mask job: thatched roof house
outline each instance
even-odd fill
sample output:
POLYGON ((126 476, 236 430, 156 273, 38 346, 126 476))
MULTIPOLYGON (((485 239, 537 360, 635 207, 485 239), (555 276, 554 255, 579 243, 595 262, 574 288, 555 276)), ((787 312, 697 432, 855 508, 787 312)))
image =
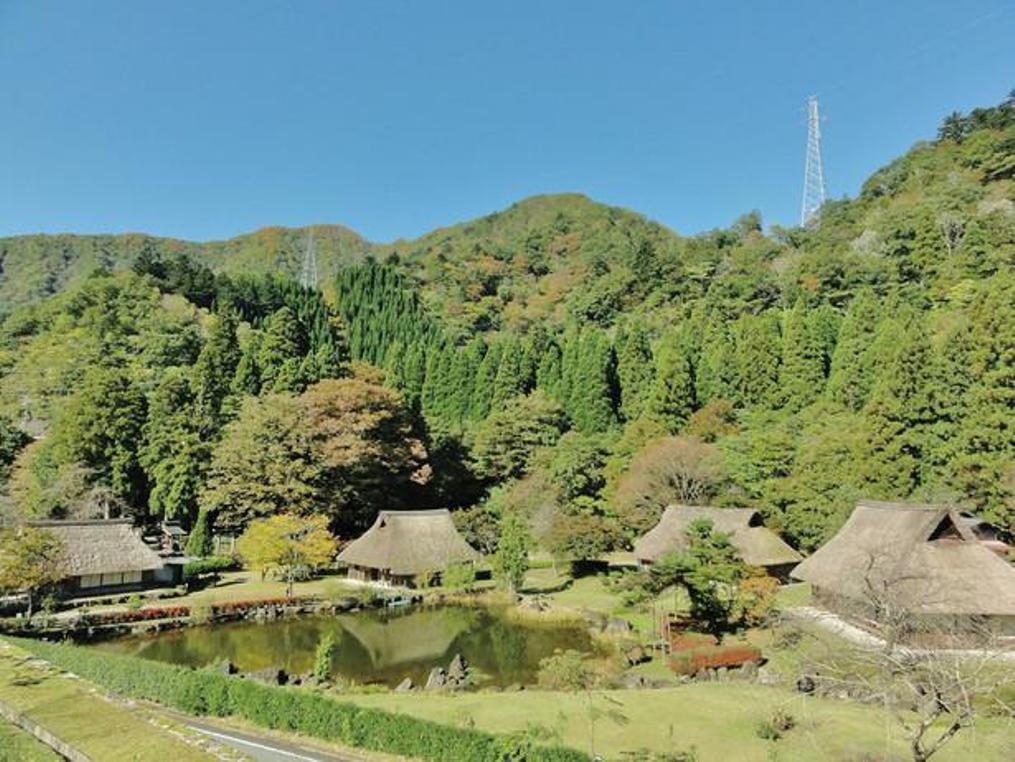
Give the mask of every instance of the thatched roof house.
POLYGON ((1015 627, 1015 568, 999 554, 998 541, 991 536, 982 537, 982 522, 971 520, 950 506, 866 501, 859 503, 839 533, 796 568, 792 576, 812 584, 817 602, 832 609, 859 603, 899 606, 918 615, 983 616, 1005 618, 1015 627))
POLYGON ((654 563, 667 553, 685 549, 688 543, 686 535, 689 526, 695 521, 704 519, 712 522, 714 531, 730 534, 732 543, 745 563, 765 569, 770 575, 784 579, 790 571, 803 557, 772 531, 763 526, 760 514, 753 509, 722 508, 698 506, 673 505, 666 508, 658 524, 634 543, 634 555, 640 564, 647 565, 654 563))
POLYGON ((477 562, 482 558, 464 539, 455 527, 448 509, 431 510, 381 511, 371 528, 341 551, 337 559, 350 567, 350 577, 374 581, 411 583, 418 574, 441 572, 453 564, 477 562))
POLYGON ((68 594, 89 595, 140 589, 149 583, 155 582, 155 574, 163 569, 165 562, 160 556, 144 543, 128 518, 112 520, 77 520, 32 522, 31 526, 44 529, 59 538, 64 546, 64 562, 68 578, 63 587, 68 594))

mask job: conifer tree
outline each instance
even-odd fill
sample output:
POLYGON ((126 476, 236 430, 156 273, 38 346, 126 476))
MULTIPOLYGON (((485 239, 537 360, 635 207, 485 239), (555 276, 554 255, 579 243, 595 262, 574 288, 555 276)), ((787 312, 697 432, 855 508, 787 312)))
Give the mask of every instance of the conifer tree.
POLYGON ((210 440, 202 435, 200 428, 201 420, 196 413, 197 401, 184 374, 176 369, 166 374, 150 397, 143 431, 144 443, 139 452, 139 460, 147 475, 150 490, 148 500, 149 510, 155 515, 170 519, 192 520, 197 509, 197 498, 207 469, 211 448, 210 440))
POLYGON ((976 414, 965 416, 957 434, 956 447, 958 454, 951 466, 953 484, 987 517, 1010 531, 1015 531, 1015 443, 1012 412, 1015 408, 1015 277, 1009 271, 999 273, 983 284, 971 308, 972 359, 973 385, 969 393, 969 406, 976 414))
POLYGON ((517 339, 509 335, 501 344, 500 360, 494 382, 491 404, 493 410, 499 410, 510 400, 524 392, 525 384, 523 365, 522 349, 517 339))
POLYGON ((695 387, 696 397, 701 405, 713 400, 728 400, 735 403, 739 401, 739 396, 735 387, 736 383, 735 348, 734 340, 725 320, 720 316, 714 316, 705 323, 704 334, 695 370, 695 387))
POLYGON ((470 404, 479 368, 485 352, 485 345, 480 338, 475 338, 464 347, 457 348, 454 354, 450 370, 449 384, 448 417, 456 428, 460 428, 468 416, 470 404))
POLYGON ((202 433, 206 436, 213 436, 222 425, 222 406, 231 389, 231 385, 240 359, 240 351, 236 335, 237 319, 233 310, 225 309, 216 315, 212 330, 199 355, 193 370, 193 380, 195 409, 194 413, 200 423, 202 433))
POLYGON ((879 495, 888 499, 908 496, 919 485, 921 461, 927 454, 927 433, 924 425, 933 420, 927 386, 927 379, 931 358, 930 344, 921 321, 914 321, 899 333, 895 321, 884 321, 874 342, 891 353, 883 360, 882 371, 864 411, 869 426, 868 461, 865 471, 865 483, 879 495), (890 342, 886 336, 900 336, 900 341, 890 342))
POLYGON ((257 362, 262 390, 274 391, 290 391, 298 376, 299 364, 302 358, 300 326, 293 312, 287 307, 282 307, 269 318, 265 326, 258 349, 257 362))
POLYGON ((735 362, 736 376, 736 402, 751 407, 776 406, 779 398, 779 374, 782 351, 778 320, 771 312, 758 315, 744 315, 739 318, 734 328, 736 348, 735 362))
POLYGON ((261 337, 260 332, 255 331, 250 334, 242 351, 231 386, 234 394, 241 395, 257 395, 261 389, 261 381, 258 362, 258 356, 260 351, 261 337))
POLYGON ((645 407, 646 417, 661 424, 671 433, 677 433, 683 428, 694 409, 694 381, 688 350, 679 333, 672 331, 664 336, 659 350, 655 370, 655 376, 650 388, 650 396, 645 407))
POLYGON ((652 393, 653 373, 654 366, 652 353, 647 334, 639 321, 635 320, 621 329, 617 339, 617 374, 620 391, 620 410, 624 419, 630 421, 638 419, 645 410, 646 401, 652 393))
POLYGON ((557 403, 563 405, 566 400, 562 391, 562 354, 557 342, 551 342, 547 347, 541 359, 536 376, 536 388, 541 390, 557 403))
POLYGON ((187 555, 197 557, 205 557, 212 554, 212 522, 208 511, 201 509, 189 534, 185 551, 187 555))
POLYGON ((828 398, 853 410, 860 410, 866 402, 871 390, 877 370, 870 362, 874 357, 871 353, 873 340, 880 321, 881 310, 877 298, 867 289, 860 291, 849 307, 843 320, 836 345, 832 356, 826 394, 828 398))
POLYGON ((617 422, 614 410, 615 376, 615 361, 609 340, 602 330, 588 325, 582 330, 578 340, 577 366, 572 378, 568 404, 566 410, 576 429, 584 433, 605 432, 617 422))
POLYGON ((495 380, 500 365, 501 349, 501 342, 495 342, 490 345, 479 366, 469 408, 469 420, 478 421, 485 419, 490 414, 495 380))
POLYGON ((818 398, 823 391, 824 379, 825 348, 810 319, 805 303, 801 298, 785 317, 782 348, 782 363, 780 369, 780 391, 784 406, 793 412, 798 411, 818 398))

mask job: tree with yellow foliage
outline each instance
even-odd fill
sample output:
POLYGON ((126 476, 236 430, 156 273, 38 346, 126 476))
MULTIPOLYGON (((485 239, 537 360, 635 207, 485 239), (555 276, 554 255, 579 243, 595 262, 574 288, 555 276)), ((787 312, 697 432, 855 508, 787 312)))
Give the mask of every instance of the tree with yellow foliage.
POLYGON ((286 582, 286 598, 292 597, 294 581, 305 571, 313 572, 330 563, 337 549, 337 540, 329 531, 326 518, 322 516, 312 516, 302 517, 290 514, 280 514, 266 518, 252 521, 237 543, 237 551, 249 568, 260 570, 263 579, 268 572, 273 572, 286 582))

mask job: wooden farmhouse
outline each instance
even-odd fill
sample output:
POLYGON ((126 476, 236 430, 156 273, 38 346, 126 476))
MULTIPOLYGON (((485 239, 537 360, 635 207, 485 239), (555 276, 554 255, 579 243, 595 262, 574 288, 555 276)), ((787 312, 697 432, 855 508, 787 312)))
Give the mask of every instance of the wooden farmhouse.
POLYGON ((923 617, 969 617, 988 621, 1004 634, 1015 635, 1015 568, 1007 559, 1008 547, 988 523, 947 506, 866 501, 859 503, 839 533, 793 570, 793 577, 812 584, 815 602, 823 608, 845 614, 863 614, 875 620, 877 611, 891 607, 923 617))
POLYGON ((64 564, 67 576, 61 587, 64 594, 71 597, 109 594, 136 591, 144 588, 178 583, 182 566, 170 564, 144 542, 129 519, 108 520, 77 520, 32 522, 31 526, 46 530, 59 538, 64 547, 64 564))
POLYGON ((417 576, 424 574, 439 574, 452 565, 478 562, 482 556, 468 544, 455 527, 448 509, 433 510, 381 511, 369 530, 342 550, 337 560, 348 566, 348 576, 353 579, 386 583, 411 585, 417 576))
POLYGON ((741 558, 746 564, 764 569, 769 575, 785 581, 790 572, 803 557, 775 533, 762 525, 762 519, 757 511, 745 509, 674 505, 666 508, 658 524, 634 543, 634 554, 640 566, 650 566, 668 553, 687 549, 687 530, 693 522, 704 519, 712 522, 714 531, 728 533, 741 558))

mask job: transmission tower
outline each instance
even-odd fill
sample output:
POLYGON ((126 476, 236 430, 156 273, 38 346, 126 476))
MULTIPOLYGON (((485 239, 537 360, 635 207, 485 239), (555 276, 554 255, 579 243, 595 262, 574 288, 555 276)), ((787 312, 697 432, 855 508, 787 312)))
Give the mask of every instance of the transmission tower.
POLYGON ((310 229, 308 236, 302 267, 300 278, 300 282, 303 287, 309 289, 316 289, 318 284, 318 278, 313 229, 310 229))
POLYGON ((811 226, 816 222, 822 206, 825 200, 825 186, 821 150, 820 118, 818 100, 816 96, 811 96, 808 100, 808 134, 802 205, 800 222, 801 226, 811 226))

